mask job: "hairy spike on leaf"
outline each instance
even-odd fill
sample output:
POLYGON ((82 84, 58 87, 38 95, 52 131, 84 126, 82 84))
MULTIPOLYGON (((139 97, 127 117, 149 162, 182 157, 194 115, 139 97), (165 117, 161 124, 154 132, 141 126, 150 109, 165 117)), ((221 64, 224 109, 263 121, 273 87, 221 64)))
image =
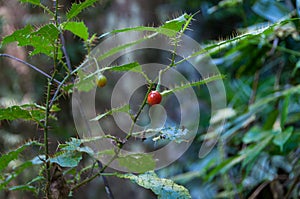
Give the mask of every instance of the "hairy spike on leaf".
POLYGON ((20 0, 20 2, 25 3, 30 3, 34 5, 40 5, 40 0, 20 0))
POLYGON ((124 105, 120 107, 115 108, 110 110, 105 113, 101 114, 96 117, 90 120, 93 121, 97 121, 105 117, 114 114, 112 113, 123 112, 128 113, 130 109, 130 105, 129 104, 125 104, 127 105, 124 105))
POLYGON ((35 104, 25 104, 23 105, 16 105, 9 107, 0 109, 0 121, 3 120, 18 120, 16 119, 30 120, 34 121, 38 123, 42 120, 44 119, 44 117, 46 109, 45 107, 35 104))
POLYGON ((174 88, 167 90, 164 91, 160 94, 164 96, 167 95, 168 95, 174 92, 182 90, 188 88, 196 86, 198 86, 209 83, 213 81, 223 79, 224 77, 224 75, 218 74, 220 75, 215 75, 201 80, 199 81, 189 83, 180 85, 181 86, 175 86, 174 88))
MULTIPOLYGON (((52 57, 54 56, 53 52, 53 48, 55 44, 59 34, 59 30, 52 24, 48 24, 43 26, 36 30, 30 25, 28 25, 22 29, 20 29, 9 35, 3 38, 2 45, 6 45, 6 44, 14 42, 18 42, 19 47, 20 46, 30 46, 34 47, 34 48, 33 52, 29 55, 35 55, 41 53, 45 54, 48 56, 52 57)), ((62 58, 62 53, 60 49, 57 53, 58 53, 58 59, 62 58)))
POLYGON ((94 5, 98 0, 85 0, 84 2, 77 4, 76 3, 72 4, 72 6, 70 10, 68 11, 67 15, 67 19, 69 20, 75 17, 79 14, 85 9, 94 5))

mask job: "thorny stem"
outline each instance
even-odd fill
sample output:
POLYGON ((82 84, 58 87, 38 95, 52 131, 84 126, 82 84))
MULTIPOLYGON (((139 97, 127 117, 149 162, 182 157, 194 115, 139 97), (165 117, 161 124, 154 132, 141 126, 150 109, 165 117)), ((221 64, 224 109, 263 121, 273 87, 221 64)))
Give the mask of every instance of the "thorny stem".
POLYGON ((44 150, 46 162, 46 179, 47 181, 45 189, 46 197, 47 198, 49 198, 49 194, 50 180, 51 179, 50 172, 50 162, 48 161, 49 155, 48 138, 48 123, 49 111, 50 111, 49 107, 50 95, 51 88, 52 82, 51 84, 52 79, 51 78, 48 82, 47 88, 46 101, 46 110, 44 124, 44 150))
POLYGON ((115 154, 106 165, 104 165, 100 171, 89 178, 88 178, 84 180, 78 184, 71 188, 71 192, 72 191, 88 183, 94 179, 102 174, 105 170, 118 156, 121 150, 127 141, 131 138, 133 131, 134 126, 144 107, 146 105, 147 99, 148 94, 150 93, 153 85, 153 83, 152 82, 149 86, 149 87, 141 106, 138 111, 132 122, 129 132, 125 138, 124 142, 120 143, 118 143, 118 147, 115 154))
MULTIPOLYGON (((49 151, 48 132, 48 125, 49 113, 51 108, 50 103, 50 93, 52 84, 52 80, 53 80, 57 70, 58 47, 58 37, 56 40, 56 44, 53 51, 54 51, 53 61, 54 66, 54 70, 51 78, 48 82, 46 98, 46 109, 44 125, 44 145, 45 149, 44 154, 45 152, 46 166, 46 185, 45 190, 46 198, 50 198, 50 191, 51 175, 50 173, 51 169, 51 165, 49 159, 49 151)), ((54 0, 55 16, 55 23, 57 27, 58 25, 57 15, 58 11, 58 5, 57 0, 54 0)))

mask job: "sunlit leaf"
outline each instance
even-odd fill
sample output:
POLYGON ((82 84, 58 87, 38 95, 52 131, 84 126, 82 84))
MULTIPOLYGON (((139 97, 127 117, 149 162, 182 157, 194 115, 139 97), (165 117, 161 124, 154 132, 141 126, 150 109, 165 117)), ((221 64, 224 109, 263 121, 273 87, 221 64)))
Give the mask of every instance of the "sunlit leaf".
POLYGON ((62 24, 63 29, 66 30, 70 31, 75 35, 81 38, 86 41, 87 40, 89 36, 88 29, 84 23, 85 22, 66 22, 62 24))
POLYGON ((159 178, 153 171, 143 174, 139 175, 127 174, 121 174, 117 175, 117 177, 129 179, 135 183, 147 189, 150 189, 157 195, 158 199, 167 199, 165 198, 172 199, 191 199, 191 197, 188 190, 184 187, 180 185, 176 184, 171 180, 162 178, 159 178))
POLYGON ((139 173, 143 173, 154 169, 156 164, 152 156, 153 155, 145 154, 140 154, 136 153, 138 154, 132 154, 124 156, 118 157, 117 160, 120 166, 127 168, 129 171, 139 173))
MULTIPOLYGON (((34 47, 34 49, 31 53, 31 55, 35 55, 41 53, 45 54, 48 56, 53 57, 54 55, 54 47, 56 44, 56 38, 57 40, 59 34, 59 30, 52 24, 48 24, 43 26, 36 30, 30 25, 28 25, 22 29, 20 29, 16 31, 10 35, 3 38, 2 45, 5 45, 12 42, 18 42, 19 47, 20 46, 30 46, 34 47)), ((57 53, 58 53, 58 56, 59 60, 62 56, 62 53, 60 49, 57 53)))

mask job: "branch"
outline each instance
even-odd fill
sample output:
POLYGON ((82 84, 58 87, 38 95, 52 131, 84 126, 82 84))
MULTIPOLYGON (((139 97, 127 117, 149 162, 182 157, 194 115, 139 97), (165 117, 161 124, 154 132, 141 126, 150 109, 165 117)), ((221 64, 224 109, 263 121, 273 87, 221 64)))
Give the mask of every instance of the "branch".
MULTIPOLYGON (((16 57, 8 54, 0 54, 0 57, 6 57, 12 59, 21 63, 29 67, 43 75, 49 79, 52 79, 52 77, 40 69, 31 64, 16 57)), ((52 80, 59 84, 61 84, 61 82, 55 79, 52 80)))
MULTIPOLYGON (((106 192, 109 199, 114 199, 114 197, 110 187, 107 179, 106 176, 101 175, 102 178, 104 183, 106 192)), ((98 166, 100 169, 101 171, 103 168, 103 167, 102 163, 98 160, 97 159, 98 166)))

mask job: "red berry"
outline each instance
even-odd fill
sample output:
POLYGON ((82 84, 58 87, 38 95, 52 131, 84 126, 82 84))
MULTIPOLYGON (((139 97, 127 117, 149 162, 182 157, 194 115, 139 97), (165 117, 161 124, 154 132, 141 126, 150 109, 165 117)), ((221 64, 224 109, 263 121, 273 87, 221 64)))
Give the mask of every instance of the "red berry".
POLYGON ((98 76, 96 81, 97 85, 97 86, 101 88, 105 86, 107 82, 107 78, 103 75, 102 74, 98 76))
POLYGON ((149 105, 152 105, 159 104, 161 102, 162 98, 161 94, 157 91, 152 91, 148 94, 147 101, 149 105))

